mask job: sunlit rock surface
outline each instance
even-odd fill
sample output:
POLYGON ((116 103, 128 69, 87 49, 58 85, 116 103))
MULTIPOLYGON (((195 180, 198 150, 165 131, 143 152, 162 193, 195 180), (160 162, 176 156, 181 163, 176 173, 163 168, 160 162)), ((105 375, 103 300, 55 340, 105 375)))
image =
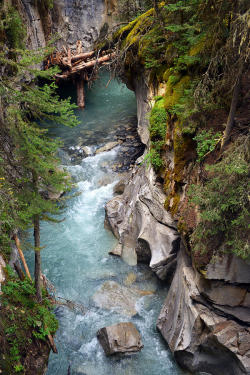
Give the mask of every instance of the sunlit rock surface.
POLYGON ((131 252, 135 252, 139 261, 148 262, 151 268, 157 275, 161 279, 165 279, 174 268, 176 263, 176 257, 179 247, 179 237, 176 229, 176 225, 170 215, 164 208, 164 204, 165 196, 161 189, 161 185, 157 183, 155 174, 152 168, 147 168, 146 165, 136 166, 135 167, 128 181, 123 194, 115 197, 106 204, 106 222, 119 240, 122 249, 121 254, 131 252))
MULTIPOLYGON (((219 287, 216 285, 205 286, 203 277, 194 270, 191 264, 190 259, 185 252, 184 247, 182 249, 178 256, 178 264, 176 272, 167 297, 158 319, 157 326, 179 363, 184 367, 192 371, 204 371, 216 375, 226 374, 231 375, 235 375, 248 374, 250 370, 250 329, 243 321, 237 320, 233 320, 233 305, 244 303, 245 299, 243 289, 234 291, 233 286, 225 285, 219 287), (228 308, 231 308, 231 315, 227 314, 228 308)), ((244 311, 249 316, 249 308, 244 311)))
POLYGON ((97 337, 104 350, 104 351, 107 356, 118 353, 134 353, 140 351, 143 347, 140 335, 133 323, 129 322, 125 322, 123 323, 119 323, 112 326, 105 327, 100 329, 97 333, 97 337))

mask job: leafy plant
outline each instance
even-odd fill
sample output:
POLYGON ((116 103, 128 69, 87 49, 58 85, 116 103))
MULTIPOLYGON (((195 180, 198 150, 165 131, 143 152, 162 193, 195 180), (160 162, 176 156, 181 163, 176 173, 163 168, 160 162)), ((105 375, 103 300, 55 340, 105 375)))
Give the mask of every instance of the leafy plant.
POLYGON ((155 98, 156 101, 154 106, 151 111, 149 119, 150 125, 149 129, 151 142, 151 146, 150 150, 146 156, 145 160, 151 163, 155 170, 158 171, 164 164, 164 163, 161 157, 161 151, 164 144, 166 132, 166 127, 167 115, 166 111, 164 107, 164 100, 162 96, 160 96, 155 98))
POLYGON ((214 150, 216 145, 219 141, 221 137, 221 133, 217 132, 216 134, 213 134, 211 130, 201 130, 193 139, 197 142, 197 146, 198 162, 201 162, 208 153, 213 151, 214 150))
POLYGON ((156 171, 158 171, 164 164, 164 163, 160 155, 160 151, 155 148, 151 148, 149 152, 146 154, 144 159, 143 162, 146 162, 147 166, 150 164, 153 166, 156 171))

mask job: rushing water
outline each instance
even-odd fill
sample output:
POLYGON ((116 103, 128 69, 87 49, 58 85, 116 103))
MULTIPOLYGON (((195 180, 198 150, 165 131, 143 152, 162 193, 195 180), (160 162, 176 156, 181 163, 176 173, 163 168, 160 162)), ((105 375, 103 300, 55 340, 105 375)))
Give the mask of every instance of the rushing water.
MULTIPOLYGON (((87 94, 86 110, 77 112, 82 123, 75 129, 62 128, 53 131, 63 138, 66 145, 61 153, 62 161, 67 167, 77 185, 76 190, 82 194, 69 199, 66 211, 62 216, 66 219, 59 224, 43 223, 41 233, 42 244, 46 246, 42 251, 43 272, 56 288, 56 295, 70 300, 84 307, 84 311, 63 306, 57 307, 56 314, 60 324, 56 337, 56 343, 59 355, 51 353, 47 375, 67 375, 70 367, 70 375, 174 375, 182 373, 173 360, 170 353, 155 327, 156 319, 167 291, 145 265, 130 267, 119 258, 108 255, 108 251, 118 243, 111 233, 104 228, 104 204, 113 196, 113 187, 119 177, 112 169, 120 146, 112 150, 71 163, 67 150, 80 144, 90 145, 93 149, 109 140, 114 140, 114 129, 122 125, 133 124, 136 112, 135 95, 122 84, 114 81, 105 89, 108 76, 104 73, 101 78, 87 94), (155 292, 139 299, 136 306, 137 314, 131 318, 114 311, 109 311, 95 306, 92 296, 105 281, 111 280, 123 285, 132 272, 134 282, 131 287, 155 292), (144 347, 140 353, 123 357, 106 357, 96 338, 96 331, 102 327, 122 321, 132 321, 140 331, 144 347)), ((28 253, 30 267, 32 267, 33 255, 28 253)))

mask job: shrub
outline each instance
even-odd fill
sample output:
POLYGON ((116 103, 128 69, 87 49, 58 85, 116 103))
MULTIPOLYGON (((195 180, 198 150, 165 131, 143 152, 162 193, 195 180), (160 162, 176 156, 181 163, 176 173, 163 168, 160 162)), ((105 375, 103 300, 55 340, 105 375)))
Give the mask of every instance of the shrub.
POLYGON ((198 162, 202 161, 206 155, 208 153, 214 150, 216 145, 220 139, 221 135, 220 133, 213 134, 211 130, 201 130, 193 139, 197 142, 197 146, 198 162))
POLYGON ((24 363, 21 362, 35 339, 46 340, 48 333, 54 334, 58 328, 58 323, 52 311, 52 306, 44 289, 43 294, 44 296, 42 304, 37 303, 36 296, 36 291, 33 283, 29 279, 19 280, 11 268, 8 265, 6 269, 7 280, 2 287, 1 304, 2 304, 1 315, 0 333, 5 343, 2 349, 0 360, 0 366, 6 373, 17 374, 25 374, 24 363))
POLYGON ((204 252, 215 251, 231 252, 246 260, 250 255, 248 238, 249 226, 249 163, 250 159, 249 150, 249 137, 242 137, 226 151, 222 160, 214 165, 206 167, 208 174, 208 179, 204 184, 192 185, 189 191, 189 195, 193 203, 198 206, 200 215, 200 220, 191 237, 191 241, 193 244, 194 251, 204 252))

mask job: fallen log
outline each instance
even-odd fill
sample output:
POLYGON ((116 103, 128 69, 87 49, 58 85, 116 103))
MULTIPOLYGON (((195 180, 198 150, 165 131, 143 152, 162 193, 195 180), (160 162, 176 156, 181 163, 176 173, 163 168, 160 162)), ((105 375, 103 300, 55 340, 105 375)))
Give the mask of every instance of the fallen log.
MULTIPOLYGON (((55 354, 58 354, 58 350, 57 349, 53 338, 51 334, 49 332, 47 335, 50 346, 52 350, 55 354)), ((47 329, 47 327, 45 324, 44 328, 47 329)))
POLYGON ((82 70, 90 68, 95 66, 95 65, 104 63, 115 57, 115 53, 112 53, 108 55, 105 55, 97 59, 94 59, 87 62, 82 61, 78 64, 72 67, 71 71, 65 72, 62 74, 56 74, 56 78, 63 79, 65 79, 74 74, 81 71, 82 70))
MULTIPOLYGON (((71 67, 71 62, 78 62, 80 60, 87 60, 87 59, 92 57, 95 53, 96 52, 93 51, 89 52, 81 53, 77 55, 73 55, 71 56, 70 65, 71 67)), ((62 64, 66 66, 69 66, 69 61, 68 57, 64 57, 63 59, 62 57, 62 64)))
POLYGON ((18 275, 20 280, 23 281, 25 278, 25 276, 21 268, 17 262, 15 262, 14 265, 14 267, 18 275))
POLYGON ((32 280, 31 277, 26 261, 23 253, 20 246, 20 241, 17 235, 15 234, 14 233, 13 238, 14 238, 17 249, 22 262, 27 276, 30 280, 32 280))

